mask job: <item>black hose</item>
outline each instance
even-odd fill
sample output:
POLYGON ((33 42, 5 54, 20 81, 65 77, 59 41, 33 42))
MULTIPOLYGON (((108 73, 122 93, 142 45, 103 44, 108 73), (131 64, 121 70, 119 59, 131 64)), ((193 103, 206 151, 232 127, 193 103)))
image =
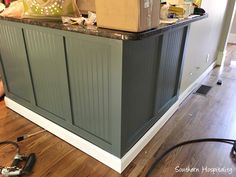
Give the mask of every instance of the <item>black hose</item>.
POLYGON ((198 139, 187 141, 182 142, 170 148, 166 151, 158 158, 157 158, 149 169, 147 173, 146 172, 146 177, 150 177, 152 172, 153 172, 154 169, 161 160, 168 154, 175 149, 181 146, 183 146, 189 144, 204 142, 218 142, 225 143, 229 144, 234 145, 232 151, 233 151, 236 145, 236 141, 231 139, 227 139, 213 138, 208 138, 204 139, 198 139))

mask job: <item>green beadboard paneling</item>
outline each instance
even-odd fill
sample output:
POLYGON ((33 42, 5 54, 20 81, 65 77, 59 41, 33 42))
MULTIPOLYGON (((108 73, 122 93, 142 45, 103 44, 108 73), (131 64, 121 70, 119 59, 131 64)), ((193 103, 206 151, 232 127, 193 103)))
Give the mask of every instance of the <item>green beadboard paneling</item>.
POLYGON ((0 24, 0 48, 2 63, 6 80, 7 89, 8 92, 17 96, 29 102, 34 103, 34 98, 32 86, 30 76, 26 53, 24 44, 24 40, 23 36, 22 29, 17 27, 0 24))
POLYGON ((75 125, 103 139, 108 142, 111 142, 111 122, 110 107, 109 103, 111 98, 110 97, 110 78, 111 68, 110 64, 111 56, 111 47, 108 42, 106 45, 95 40, 91 41, 77 37, 75 38, 66 38, 66 41, 68 60, 69 75, 70 81, 74 120, 73 120, 75 125))
POLYGON ((2 21, 0 32, 1 63, 3 67, 4 78, 11 94, 6 95, 14 100, 72 132, 80 136, 105 150, 120 158, 124 156, 128 151, 161 117, 177 100, 181 73, 183 56, 186 38, 189 26, 180 26, 149 37, 142 40, 132 41, 122 41, 53 29, 31 25, 12 22, 2 21))
POLYGON ((159 70, 159 75, 157 89, 156 101, 155 110, 156 108, 155 113, 158 114, 167 103, 175 96, 177 96, 179 83, 179 76, 182 63, 183 51, 182 52, 183 44, 184 42, 185 44, 185 36, 186 32, 185 28, 178 28, 180 29, 169 31, 171 32, 165 33, 163 40, 162 54, 161 61, 161 66, 159 70))
POLYGON ((154 36, 141 41, 128 41, 124 42, 123 72, 122 93, 122 155, 124 155, 148 130, 151 126, 157 122, 172 105, 176 102, 178 95, 179 85, 182 66, 183 54, 188 26, 184 26, 176 29, 172 29, 162 34, 154 36))
POLYGON ((26 46, 28 53, 31 70, 35 92, 36 102, 37 106, 48 111, 49 112, 54 114, 60 118, 67 121, 71 122, 71 116, 70 99, 68 85, 66 65, 64 46, 63 40, 63 36, 47 32, 43 32, 39 30, 25 29, 25 36, 26 46))

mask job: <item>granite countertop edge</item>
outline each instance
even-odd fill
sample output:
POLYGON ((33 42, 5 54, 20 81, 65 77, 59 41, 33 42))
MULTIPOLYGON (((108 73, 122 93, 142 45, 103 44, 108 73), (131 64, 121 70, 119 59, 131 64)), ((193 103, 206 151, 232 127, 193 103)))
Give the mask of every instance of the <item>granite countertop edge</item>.
POLYGON ((101 28, 94 26, 90 26, 86 27, 75 25, 65 25, 58 21, 39 20, 35 19, 22 19, 10 17, 4 17, 0 16, 0 20, 10 21, 15 22, 27 24, 34 25, 51 28, 66 31, 75 32, 90 35, 108 38, 120 40, 141 40, 163 32, 167 30, 190 24, 190 23, 201 20, 208 17, 208 14, 204 14, 206 15, 196 17, 191 19, 189 19, 179 20, 177 23, 168 25, 166 24, 160 24, 159 27, 149 30, 142 32, 128 32, 116 30, 101 28))

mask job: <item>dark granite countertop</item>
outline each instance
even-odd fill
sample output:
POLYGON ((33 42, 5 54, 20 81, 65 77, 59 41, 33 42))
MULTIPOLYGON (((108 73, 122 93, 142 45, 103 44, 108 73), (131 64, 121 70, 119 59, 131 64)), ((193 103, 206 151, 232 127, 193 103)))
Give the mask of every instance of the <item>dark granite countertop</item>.
POLYGON ((4 20, 16 22, 45 27, 57 29, 66 31, 77 32, 79 33, 91 35, 103 37, 114 39, 123 40, 140 40, 163 32, 172 28, 175 28, 179 26, 186 25, 188 24, 208 17, 207 13, 206 15, 197 17, 190 19, 179 20, 177 23, 169 25, 165 24, 160 24, 158 28, 152 29, 147 31, 135 33, 133 32, 127 32, 123 31, 100 28, 99 28, 95 26, 91 26, 85 27, 77 25, 67 25, 61 24, 63 23, 59 21, 55 22, 42 20, 28 19, 20 19, 8 17, 1 17, 0 15, 0 20, 4 20))

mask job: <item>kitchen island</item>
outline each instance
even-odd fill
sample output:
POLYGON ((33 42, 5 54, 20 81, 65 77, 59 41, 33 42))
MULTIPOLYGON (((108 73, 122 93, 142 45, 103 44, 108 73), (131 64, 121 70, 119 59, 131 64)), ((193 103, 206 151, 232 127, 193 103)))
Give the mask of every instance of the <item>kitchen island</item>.
POLYGON ((180 21, 173 25, 161 25, 157 28, 145 32, 135 33, 98 28, 94 26, 90 27, 83 27, 68 25, 64 25, 59 22, 50 22, 26 19, 0 17, 0 65, 6 92, 5 102, 8 107, 97 159, 117 171, 122 172, 125 168, 176 110, 175 104, 178 99, 185 49, 190 23, 206 18, 205 16, 180 21))

